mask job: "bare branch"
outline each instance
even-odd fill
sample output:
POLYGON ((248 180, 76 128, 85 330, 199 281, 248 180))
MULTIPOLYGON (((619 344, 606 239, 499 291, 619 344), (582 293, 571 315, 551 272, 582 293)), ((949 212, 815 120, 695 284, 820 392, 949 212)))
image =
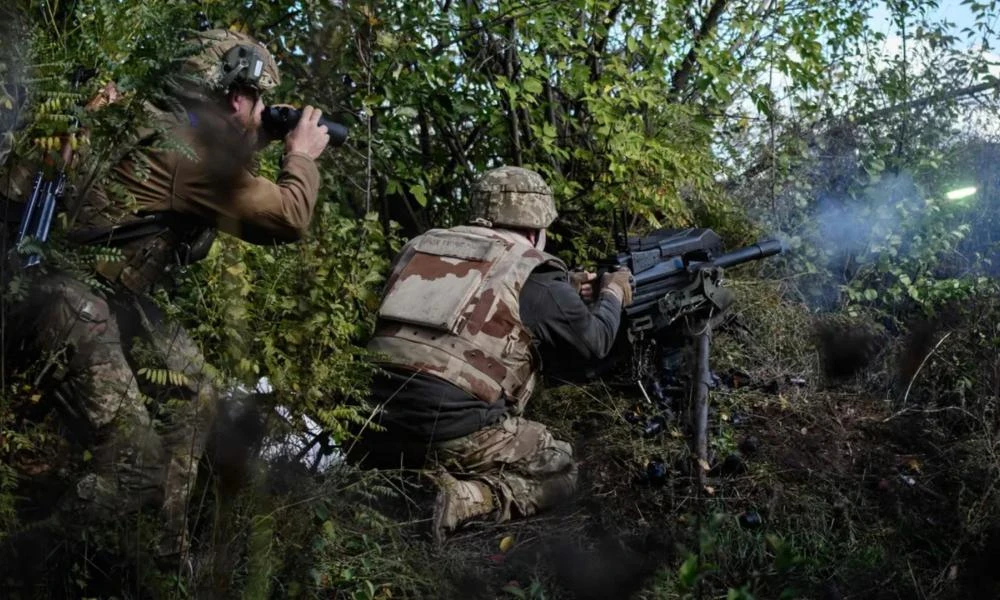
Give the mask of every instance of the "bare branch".
POLYGON ((728 4, 728 0, 714 0, 692 42, 691 47, 677 71, 675 71, 671 79, 671 91, 673 96, 677 97, 684 90, 695 71, 699 51, 703 43, 714 31, 728 4))

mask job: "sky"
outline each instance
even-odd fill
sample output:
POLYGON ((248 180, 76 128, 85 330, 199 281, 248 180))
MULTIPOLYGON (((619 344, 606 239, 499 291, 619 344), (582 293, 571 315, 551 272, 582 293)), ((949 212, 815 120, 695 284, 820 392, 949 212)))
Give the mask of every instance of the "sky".
MULTIPOLYGON (((928 15, 936 20, 946 18, 956 25, 956 30, 960 30, 964 27, 972 26, 973 20, 972 13, 968 6, 961 4, 960 0, 941 0, 938 10, 928 15)), ((872 24, 880 30, 888 35, 899 32, 891 19, 891 13, 886 7, 885 3, 881 3, 879 7, 874 10, 871 20, 872 24)))
MULTIPOLYGON (((971 52, 981 52, 978 48, 980 40, 977 36, 970 38, 960 30, 974 25, 973 12, 959 0, 940 0, 938 9, 928 15, 929 19, 948 21, 954 25, 952 31, 959 39, 967 41, 967 46, 971 52)), ((960 128, 969 131, 975 131, 981 136, 1000 140, 1000 118, 990 110, 977 107, 974 103, 961 113, 958 124, 960 128)), ((887 57, 896 56, 901 46, 901 39, 898 25, 893 22, 891 13, 886 7, 884 2, 872 12, 871 25, 887 35, 882 49, 887 57)), ((1000 49, 1000 40, 990 40, 994 50, 986 55, 998 64, 990 68, 990 73, 1000 78, 1000 49)))

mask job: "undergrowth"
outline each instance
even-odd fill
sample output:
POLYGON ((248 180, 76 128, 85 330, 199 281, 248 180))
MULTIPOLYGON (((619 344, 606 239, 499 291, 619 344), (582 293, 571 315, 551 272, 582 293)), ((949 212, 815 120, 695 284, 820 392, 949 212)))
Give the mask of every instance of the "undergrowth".
MULTIPOLYGON (((492 593, 474 597, 597 598, 602 583, 588 579, 587 592, 560 573, 566 555, 586 568, 589 558, 602 557, 601 577, 639 598, 948 598, 993 597, 998 588, 985 558, 1000 545, 995 413, 988 382, 978 379, 974 397, 985 403, 970 411, 972 390, 953 386, 971 364, 993 364, 986 345, 940 344, 932 377, 915 383, 905 404, 901 397, 908 384, 899 370, 910 340, 888 334, 876 315, 819 315, 788 299, 787 281, 737 281, 739 300, 733 319, 715 338, 713 369, 725 383, 736 370, 748 376, 743 386, 722 385, 711 393, 713 468, 707 492, 694 485, 683 428, 676 422, 651 439, 627 419, 643 401, 638 391, 598 384, 550 389, 529 408, 529 416, 550 425, 557 434, 574 442, 583 466, 584 489, 571 506, 531 525, 513 523, 470 534, 448 550, 464 563, 497 553, 496 541, 512 535, 534 559, 529 566, 511 567, 516 558, 493 568, 492 593), (864 359, 858 362, 842 348, 826 348, 832 330, 864 359), (666 476, 658 481, 650 478, 650 462, 665 464, 666 476), (938 403, 915 410, 915 398, 939 397, 938 403), (661 538, 656 551, 643 552, 651 536, 661 538), (940 392, 968 395, 945 399, 930 386, 947 386, 940 392), (625 552, 607 554, 608 538, 625 552), (835 367, 847 359, 849 369, 835 367)), ((993 319, 969 318, 951 322, 958 340, 993 332, 993 319)), ((979 298, 969 314, 990 316, 994 299, 979 298)), ((477 581, 491 581, 489 568, 477 581)))

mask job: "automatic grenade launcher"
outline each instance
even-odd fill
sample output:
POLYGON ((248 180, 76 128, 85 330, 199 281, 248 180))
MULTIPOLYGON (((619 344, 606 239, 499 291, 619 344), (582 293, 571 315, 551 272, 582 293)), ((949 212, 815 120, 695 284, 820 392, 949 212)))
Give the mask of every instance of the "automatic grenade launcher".
POLYGON ((635 285, 633 303, 625 309, 630 334, 646 332, 655 333, 668 328, 682 317, 698 317, 709 318, 723 312, 732 301, 731 294, 722 284, 722 269, 776 255, 785 251, 782 242, 777 239, 770 239, 727 253, 721 252, 721 239, 713 230, 701 228, 661 229, 642 237, 627 237, 620 241, 619 253, 603 262, 602 270, 612 270, 626 266, 632 273, 635 285))
MULTIPOLYGON (((724 285, 723 272, 726 268, 780 254, 786 249, 779 239, 770 239, 727 253, 721 252, 721 238, 709 228, 661 229, 642 237, 619 236, 619 252, 603 262, 600 272, 628 267, 634 278, 633 303, 624 309, 624 321, 620 330, 618 343, 629 348, 625 354, 631 359, 631 379, 637 383, 648 401, 652 402, 643 382, 651 383, 655 391, 668 374, 669 355, 680 346, 689 345, 694 350, 687 415, 699 483, 706 486, 708 462, 708 393, 713 381, 709 366, 711 330, 727 313, 734 300, 732 291, 724 285)), ((654 391, 659 403, 666 399, 654 391)))

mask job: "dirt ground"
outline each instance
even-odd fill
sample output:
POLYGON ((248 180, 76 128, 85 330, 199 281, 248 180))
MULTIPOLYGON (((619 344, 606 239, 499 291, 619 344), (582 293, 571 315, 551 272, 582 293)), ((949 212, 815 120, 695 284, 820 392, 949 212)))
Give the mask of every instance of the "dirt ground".
POLYGON ((843 387, 807 383, 801 386, 771 385, 755 390, 718 390, 713 393, 713 463, 708 490, 700 490, 690 472, 683 433, 676 427, 650 439, 622 418, 636 401, 577 390, 554 398, 539 418, 573 441, 583 464, 583 487, 577 499, 562 509, 527 521, 484 526, 457 535, 438 553, 461 598, 638 598, 727 597, 853 599, 1000 598, 1000 572, 995 568, 1000 528, 987 520, 992 489, 985 464, 977 474, 967 447, 941 427, 938 413, 892 412, 886 400, 843 387), (664 477, 650 477, 650 460, 662 462, 664 477), (585 412, 569 408, 582 403, 581 393, 591 404, 585 412), (514 545, 504 553, 500 543, 507 537, 514 545), (691 561, 699 567, 690 575, 691 561))

